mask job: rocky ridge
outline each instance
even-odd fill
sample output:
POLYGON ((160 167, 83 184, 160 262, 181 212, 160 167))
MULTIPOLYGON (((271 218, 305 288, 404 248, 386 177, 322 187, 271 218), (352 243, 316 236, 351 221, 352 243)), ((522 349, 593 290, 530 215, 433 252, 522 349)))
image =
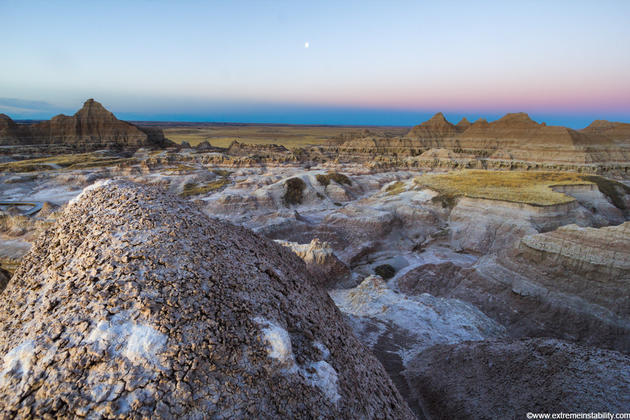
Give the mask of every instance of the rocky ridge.
POLYGON ((57 115, 50 120, 28 125, 17 125, 8 117, 4 114, 0 115, 0 145, 40 146, 45 147, 48 152, 86 151, 108 148, 124 148, 135 149, 148 146, 161 147, 172 143, 165 139, 161 129, 150 127, 143 128, 118 119, 98 102, 93 99, 88 99, 80 109, 73 116, 57 115))

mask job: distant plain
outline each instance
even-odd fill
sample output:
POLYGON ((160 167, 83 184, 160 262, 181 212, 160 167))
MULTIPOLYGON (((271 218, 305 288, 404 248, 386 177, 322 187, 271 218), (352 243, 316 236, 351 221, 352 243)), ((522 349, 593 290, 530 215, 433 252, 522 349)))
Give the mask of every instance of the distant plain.
POLYGON ((278 144, 288 148, 324 144, 329 140, 341 135, 347 135, 360 132, 364 130, 368 130, 378 136, 403 136, 409 131, 410 127, 368 126, 344 126, 302 125, 248 124, 188 123, 184 124, 172 123, 152 123, 151 125, 162 128, 166 137, 177 143, 187 142, 193 147, 205 141, 209 142, 212 146, 227 147, 234 141, 247 144, 278 144))

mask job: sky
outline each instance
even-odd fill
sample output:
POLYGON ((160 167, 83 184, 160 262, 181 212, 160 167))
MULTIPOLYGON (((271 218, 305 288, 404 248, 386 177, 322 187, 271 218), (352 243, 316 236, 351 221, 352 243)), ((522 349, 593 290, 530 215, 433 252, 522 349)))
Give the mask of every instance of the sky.
POLYGON ((0 111, 16 119, 42 119, 61 113, 73 114, 87 98, 94 98, 124 120, 264 122, 313 124, 414 125, 441 110, 453 123, 462 117, 495 119, 508 112, 526 112, 537 121, 582 128, 596 118, 630 122, 630 0, 466 1, 346 1, 338 0, 302 1, 228 0, 206 1, 58 1, 0 0, 0 38, 3 46, 0 64, 0 111))

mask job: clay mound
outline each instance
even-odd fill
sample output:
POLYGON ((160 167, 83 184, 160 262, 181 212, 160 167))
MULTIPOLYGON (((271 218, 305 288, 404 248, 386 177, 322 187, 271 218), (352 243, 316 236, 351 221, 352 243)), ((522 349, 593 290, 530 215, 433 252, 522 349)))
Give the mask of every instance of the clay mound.
POLYGON ((430 119, 412 128, 408 133, 408 137, 414 137, 426 139, 450 137, 455 135, 458 133, 458 129, 454 125, 447 121, 443 114, 441 112, 436 114, 430 119))
POLYGON ((532 339, 512 342, 494 341, 435 346, 416 357, 405 373, 413 393, 421 398, 421 405, 427 418, 525 418, 527 413, 589 412, 626 412, 630 406, 630 357, 617 352, 579 346, 552 339, 532 339))
POLYGON ((3 369, 0 373, 0 408, 6 417, 51 417, 271 418, 412 418, 410 411, 375 358, 354 337, 326 292, 313 284, 302 261, 288 249, 263 238, 246 229, 208 218, 193 204, 165 194, 156 187, 142 187, 130 182, 107 182, 91 186, 69 204, 46 234, 33 247, 0 298, 0 319, 4 320, 0 340, 3 369))

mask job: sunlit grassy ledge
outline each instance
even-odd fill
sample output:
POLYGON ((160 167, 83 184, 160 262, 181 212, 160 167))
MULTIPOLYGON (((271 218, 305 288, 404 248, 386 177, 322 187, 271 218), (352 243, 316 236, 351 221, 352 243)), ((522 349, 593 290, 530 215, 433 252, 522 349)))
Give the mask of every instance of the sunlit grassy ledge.
POLYGON ((414 179, 414 183, 419 187, 428 188, 436 191, 442 196, 446 198, 466 197, 522 203, 537 206, 547 206, 567 203, 575 201, 575 198, 562 193, 553 191, 552 187, 564 185, 594 185, 593 179, 576 173, 556 172, 518 172, 475 170, 466 170, 439 174, 424 174, 414 179))
POLYGON ((59 169, 68 169, 70 170, 112 166, 125 163, 129 164, 138 162, 133 158, 126 158, 99 153, 84 153, 80 154, 70 154, 41 158, 16 161, 12 162, 0 163, 0 172, 35 172, 59 169))

